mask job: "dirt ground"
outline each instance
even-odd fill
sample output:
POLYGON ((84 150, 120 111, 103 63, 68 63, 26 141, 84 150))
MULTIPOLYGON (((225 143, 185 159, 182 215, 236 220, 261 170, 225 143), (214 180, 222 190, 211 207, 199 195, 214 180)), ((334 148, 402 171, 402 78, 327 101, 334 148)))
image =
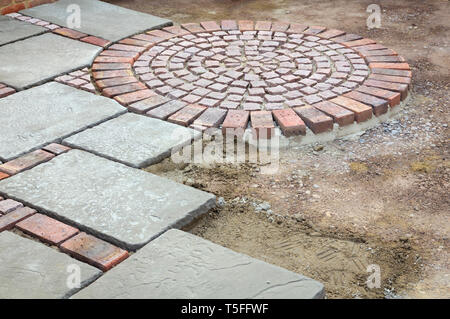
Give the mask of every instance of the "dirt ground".
POLYGON ((319 0, 261 1, 167 0, 163 2, 143 0, 109 0, 108 2, 171 19, 177 23, 224 19, 282 20, 336 28, 370 37, 394 50, 407 59, 413 70, 413 82, 409 100, 395 119, 348 139, 306 146, 295 146, 281 152, 279 170, 273 175, 261 175, 259 165, 219 165, 210 168, 198 165, 176 166, 169 159, 147 170, 216 194, 220 201, 219 207, 187 228, 191 232, 232 249, 306 275, 325 283, 328 298, 450 298, 449 199, 449 131, 450 5, 449 1, 382 1, 382 29, 368 30, 365 26, 367 5, 376 1, 323 1, 319 0), (380 266, 382 283, 381 288, 369 289, 365 283, 369 274, 365 268, 372 263, 380 266))

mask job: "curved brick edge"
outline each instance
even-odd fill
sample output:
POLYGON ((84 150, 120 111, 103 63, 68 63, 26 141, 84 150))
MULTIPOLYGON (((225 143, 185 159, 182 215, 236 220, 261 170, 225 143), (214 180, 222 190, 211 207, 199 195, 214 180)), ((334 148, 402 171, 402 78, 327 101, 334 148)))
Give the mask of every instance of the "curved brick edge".
POLYGON ((307 26, 295 23, 263 21, 244 21, 224 20, 219 23, 212 21, 184 24, 146 32, 118 41, 99 54, 92 65, 92 74, 94 82, 101 94, 114 99, 132 111, 194 128, 202 131, 211 127, 226 129, 245 129, 250 121, 251 128, 258 134, 263 130, 269 138, 277 123, 285 136, 304 135, 307 127, 316 134, 332 130, 334 122, 341 126, 364 122, 372 117, 382 115, 406 98, 411 81, 412 73, 408 63, 394 51, 372 40, 353 34, 349 34, 344 31, 317 26, 307 26), (256 111, 236 110, 212 106, 208 107, 179 100, 175 102, 151 89, 147 82, 150 70, 148 66, 149 57, 142 54, 157 44, 172 38, 186 36, 190 34, 230 30, 283 32, 288 35, 296 33, 320 38, 325 43, 337 43, 346 48, 356 51, 369 67, 369 75, 356 87, 343 91, 341 95, 332 97, 323 101, 309 105, 270 111, 256 111))

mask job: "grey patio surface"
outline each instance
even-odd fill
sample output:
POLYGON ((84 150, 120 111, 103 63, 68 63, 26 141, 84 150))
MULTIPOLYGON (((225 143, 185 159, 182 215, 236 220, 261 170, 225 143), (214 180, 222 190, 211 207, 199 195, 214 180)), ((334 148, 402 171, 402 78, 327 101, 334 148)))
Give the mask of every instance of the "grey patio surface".
POLYGON ((36 35, 49 31, 45 28, 28 23, 20 21, 4 16, 0 16, 0 45, 3 45, 12 42, 16 41, 36 35))

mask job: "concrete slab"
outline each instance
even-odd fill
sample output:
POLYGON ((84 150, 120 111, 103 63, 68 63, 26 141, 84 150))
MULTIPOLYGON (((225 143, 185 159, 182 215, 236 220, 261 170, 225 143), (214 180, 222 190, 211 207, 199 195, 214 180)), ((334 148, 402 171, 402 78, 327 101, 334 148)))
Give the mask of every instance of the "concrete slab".
POLYGON ((28 23, 13 19, 9 17, 0 15, 0 46, 5 44, 23 39, 49 31, 48 29, 28 23))
POLYGON ((81 278, 81 288, 89 284, 100 276, 102 272, 94 267, 76 260, 67 255, 60 252, 41 243, 21 237, 11 232, 3 231, 0 235, 0 299, 46 299, 67 298, 80 289, 78 288, 72 288, 67 285, 70 280, 69 275, 78 267, 81 278))
POLYGON ((116 41, 134 34, 142 32, 149 29, 161 28, 173 24, 170 20, 127 9, 100 1, 94 0, 60 0, 54 3, 38 6, 21 11, 21 13, 66 27, 70 27, 67 23, 68 17, 73 14, 73 10, 68 12, 69 5, 78 5, 80 10, 80 28, 72 28, 82 32, 112 41, 116 41))
POLYGON ((58 217, 64 221, 124 248, 133 250, 139 248, 170 228, 177 228, 186 224, 196 217, 206 212, 215 205, 215 196, 211 194, 165 179, 144 171, 132 168, 80 150, 72 150, 32 169, 0 181, 0 193, 9 198, 18 199, 32 207, 58 217))
POLYGON ((138 299, 143 298, 221 299, 276 298, 297 299, 324 298, 324 288, 321 283, 301 275, 233 251, 193 235, 177 230, 170 230, 150 243, 88 287, 71 297, 77 299, 114 298, 138 299))
POLYGON ((193 140, 201 136, 200 132, 163 121, 136 114, 128 113, 72 136, 64 140, 63 143, 72 147, 82 149, 90 152, 136 168, 141 168, 159 162, 165 158, 170 156, 173 149, 177 150, 181 147, 188 144, 193 140))
POLYGON ((91 65, 94 58, 101 48, 93 45, 50 33, 46 33, 0 47, 0 54, 1 58, 0 69, 0 82, 8 85, 20 90, 43 83, 59 75, 91 65))
POLYGON ((1 112, 0 121, 1 132, 0 137, 0 158, 4 162, 53 142, 58 142, 62 139, 89 127, 126 112, 126 109, 113 100, 57 83, 52 82, 31 89, 14 94, 5 98, 0 99, 0 108, 1 112))

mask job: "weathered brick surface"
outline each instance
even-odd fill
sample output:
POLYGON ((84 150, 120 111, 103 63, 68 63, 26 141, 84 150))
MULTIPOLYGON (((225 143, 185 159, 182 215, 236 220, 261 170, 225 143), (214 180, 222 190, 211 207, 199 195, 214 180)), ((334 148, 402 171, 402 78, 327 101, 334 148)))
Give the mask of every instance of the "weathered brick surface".
POLYGON ((295 112, 299 115, 309 128, 316 134, 332 130, 333 126, 333 119, 310 105, 299 107, 294 108, 295 112))
POLYGON ((13 211, 18 208, 22 207, 23 205, 22 203, 15 201, 11 199, 7 199, 5 200, 1 200, 0 203, 0 213, 3 214, 7 214, 13 211))
POLYGON ((342 126, 348 125, 353 123, 354 119, 354 113, 340 106, 328 101, 323 101, 312 105, 316 108, 329 116, 331 116, 335 122, 342 126))
POLYGON ((156 95, 150 96, 150 97, 140 101, 133 103, 128 106, 130 110, 139 113, 144 113, 161 105, 170 101, 170 99, 166 97, 164 97, 160 95, 154 94, 156 95))
POLYGON ((274 129, 275 127, 272 115, 272 112, 268 111, 252 111, 250 114, 250 118, 251 124, 253 131, 257 138, 271 138, 274 133, 274 129))
POLYGON ((78 229, 65 224, 47 216, 38 213, 16 224, 16 228, 49 244, 58 245, 64 241, 68 239, 78 233, 78 229))
POLYGON ((220 26, 214 21, 205 21, 200 23, 200 25, 208 32, 217 31, 221 30, 220 26))
POLYGON ((64 153, 70 150, 71 148, 67 146, 55 143, 52 143, 42 148, 43 150, 54 154, 55 155, 59 155, 64 153))
POLYGON ((117 77, 100 80, 96 81, 96 85, 101 89, 107 88, 108 87, 112 87, 126 84, 138 82, 138 81, 135 77, 131 76, 127 76, 123 77, 117 77))
POLYGON ((387 112, 388 108, 388 101, 383 99, 378 98, 370 95, 355 91, 351 91, 351 92, 344 94, 344 96, 359 101, 363 103, 371 106, 375 115, 378 116, 387 112))
POLYGON ((155 92, 151 90, 146 89, 144 90, 137 91, 135 92, 122 94, 114 97, 115 100, 124 105, 128 105, 135 102, 148 98, 157 94, 155 92))
POLYGON ((5 215, 0 215, 0 232, 11 229, 19 222, 34 214, 36 211, 30 208, 26 207, 21 207, 5 215))
POLYGON ((406 98, 408 89, 408 85, 399 83, 388 82, 376 80, 371 80, 369 79, 364 82, 365 85, 384 89, 393 91, 398 92, 400 92, 401 96, 402 101, 406 98))
POLYGON ((81 41, 98 46, 105 47, 109 45, 110 43, 109 41, 104 39, 93 36, 89 36, 81 38, 81 41))
POLYGON ((255 24, 255 30, 260 31, 267 31, 271 29, 272 22, 270 21, 256 21, 255 24))
POLYGON ((330 102, 334 103, 343 107, 353 112, 354 113, 356 122, 360 123, 365 121, 371 118, 372 116, 372 108, 369 106, 360 102, 346 97, 340 96, 330 100, 330 102))
POLYGON ((190 104, 175 113, 168 118, 168 121, 177 124, 185 126, 189 126, 195 119, 201 115, 201 113, 205 111, 206 107, 196 104, 190 104))
POLYGON ((0 172, 0 180, 8 178, 10 175, 2 172, 0 172))
POLYGON ((12 94, 16 92, 15 89, 8 87, 2 87, 4 88, 0 88, 0 98, 2 98, 12 94))
POLYGON ((0 165, 0 171, 1 171, 10 175, 13 175, 23 171, 31 168, 37 165, 52 159, 55 155, 45 151, 41 150, 37 150, 27 154, 3 164, 0 165))
POLYGON ((389 101, 389 105, 392 107, 398 105, 400 102, 401 96, 399 92, 395 92, 378 88, 375 87, 361 86, 357 88, 357 91, 378 97, 386 100, 389 101))
POLYGON ((66 28, 60 28, 56 29, 52 32, 74 39, 80 39, 86 37, 87 35, 83 33, 72 29, 66 28))
POLYGON ((76 258, 86 262, 101 269, 103 271, 107 271, 125 259, 129 256, 128 252, 93 236, 84 233, 80 233, 61 244, 60 249, 76 258))
POLYGON ((369 66, 372 69, 379 68, 384 69, 403 70, 410 70, 410 67, 408 63, 395 63, 373 62, 375 63, 370 63, 369 66))
POLYGON ((223 121, 227 113, 227 110, 218 108, 207 108, 194 122, 193 124, 197 126, 202 126, 206 128, 211 127, 218 127, 223 121))
POLYGON ((112 87, 104 88, 102 92, 105 96, 109 97, 113 97, 118 95, 147 89, 145 85, 139 82, 134 82, 136 83, 131 83, 112 87))
POLYGON ((249 113, 248 111, 238 110, 229 110, 222 125, 222 129, 224 134, 228 133, 234 131, 232 130, 240 129, 244 130, 247 127, 249 119, 249 113))
POLYGON ((181 109, 186 106, 186 103, 184 102, 173 100, 175 101, 170 101, 159 106, 151 110, 146 113, 148 116, 164 120, 168 119, 169 117, 181 109))
POLYGON ((282 131, 285 136, 302 135, 306 135, 306 128, 305 124, 301 118, 291 109, 282 109, 278 110, 275 110, 272 112, 275 119, 282 131))

